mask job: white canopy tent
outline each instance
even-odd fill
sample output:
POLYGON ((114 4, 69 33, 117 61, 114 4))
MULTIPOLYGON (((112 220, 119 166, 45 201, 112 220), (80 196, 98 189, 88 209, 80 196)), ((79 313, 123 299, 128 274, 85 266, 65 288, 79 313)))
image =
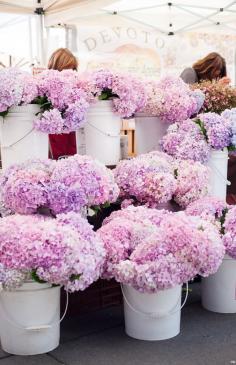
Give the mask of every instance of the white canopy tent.
MULTIPOLYGON (((223 34, 229 36, 236 36, 236 1, 224 0, 187 0, 176 0, 167 2, 160 0, 123 0, 119 1, 109 0, 9 0, 5 1, 0 1, 0 12, 12 13, 18 17, 29 17, 29 34, 33 24, 37 36, 37 55, 43 64, 45 61, 45 30, 44 25, 48 29, 59 25, 68 29, 72 26, 76 26, 78 30, 87 27, 93 27, 95 31, 98 25, 107 26, 134 25, 146 31, 148 29, 154 34, 164 37, 173 36, 180 36, 188 32, 198 31, 216 34, 223 34)), ((35 42, 29 35, 31 46, 31 59, 36 51, 32 48, 35 42)), ((3 28, 10 25, 3 22, 0 26, 0 36, 3 28)), ((104 32, 103 41, 106 36, 104 32)), ((8 22, 13 22, 11 18, 8 22)))

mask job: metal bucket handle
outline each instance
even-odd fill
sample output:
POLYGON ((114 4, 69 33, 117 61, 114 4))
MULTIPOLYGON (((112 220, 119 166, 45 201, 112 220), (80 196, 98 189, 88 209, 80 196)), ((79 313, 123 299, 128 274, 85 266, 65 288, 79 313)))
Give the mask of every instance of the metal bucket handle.
POLYGON ((185 298, 182 305, 180 309, 175 309, 177 306, 179 302, 179 298, 178 301, 171 310, 164 313, 158 313, 152 312, 146 313, 148 312, 143 312, 133 307, 129 301, 128 300, 124 292, 123 286, 121 283, 121 290, 125 301, 132 311, 134 311, 134 312, 150 318, 163 318, 169 315, 172 315, 176 313, 183 308, 187 301, 188 295, 188 281, 186 284, 186 293, 185 298))
POLYGON ((115 135, 108 133, 107 133, 100 129, 95 126, 87 121, 87 124, 91 127, 98 131, 100 133, 106 136, 116 138, 120 137, 121 134, 120 133, 116 135, 115 135))

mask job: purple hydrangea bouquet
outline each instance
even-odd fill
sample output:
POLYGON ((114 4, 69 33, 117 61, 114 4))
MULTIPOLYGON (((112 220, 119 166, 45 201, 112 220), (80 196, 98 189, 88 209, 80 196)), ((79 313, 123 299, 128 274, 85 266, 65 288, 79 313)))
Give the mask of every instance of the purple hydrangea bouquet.
POLYGON ((98 100, 112 100, 114 112, 124 118, 132 117, 134 114, 142 109, 146 101, 146 94, 144 86, 138 79, 133 76, 120 73, 114 71, 102 70, 92 72, 81 75, 80 86, 86 93, 88 102, 92 103, 98 100))
POLYGON ((152 152, 148 154, 140 155, 137 157, 130 160, 124 160, 119 163, 115 169, 114 172, 115 179, 120 189, 120 196, 122 200, 131 199, 134 203, 141 204, 145 204, 150 207, 155 207, 160 203, 166 203, 171 199, 176 189, 176 181, 174 175, 174 169, 172 165, 172 159, 167 155, 161 152, 152 152))
POLYGON ((193 115, 196 115, 200 109, 204 101, 204 94, 200 90, 192 91, 188 85, 183 82, 180 78, 172 77, 173 76, 168 76, 163 78, 158 82, 153 81, 145 82, 145 85, 147 97, 147 101, 142 111, 144 114, 152 116, 158 116, 163 122, 170 123, 181 122, 189 118, 193 115))
POLYGON ((81 211, 82 208, 91 208, 96 210, 98 206, 108 204, 117 200, 119 193, 119 189, 114 179, 112 171, 105 167, 105 165, 96 160, 95 160, 88 156, 75 155, 66 159, 62 159, 58 161, 50 179, 49 194, 49 206, 55 214, 71 211, 81 211))
POLYGON ((40 106, 42 111, 34 121, 34 127, 42 132, 55 134, 68 133, 76 130, 83 126, 85 122, 86 113, 89 106, 88 102, 86 100, 86 93, 79 85, 79 76, 77 72, 72 70, 65 70, 60 72, 56 70, 47 70, 37 76, 38 90, 38 97, 36 100, 40 106))
POLYGON ((5 68, 0 71, 0 81, 1 85, 0 96, 0 116, 6 116, 10 108, 14 106, 26 105, 35 102, 35 100, 38 95, 38 89, 36 80, 33 76, 26 72, 16 68, 5 68))
POLYGON ((99 162, 87 156, 82 156, 76 155, 65 159, 56 161, 48 160, 44 161, 40 160, 30 160, 24 163, 14 165, 7 169, 1 176, 0 182, 2 198, 5 207, 10 209, 14 212, 22 214, 33 214, 38 212, 40 208, 48 208, 53 214, 64 213, 71 211, 80 212, 90 207, 96 208, 101 205, 116 201, 119 194, 119 190, 117 185, 114 180, 112 172, 99 162))
MULTIPOLYGON (((233 145, 234 141, 233 137, 232 120, 230 117, 226 118, 226 113, 221 116, 215 113, 205 113, 200 115, 193 119, 189 119, 181 123, 175 123, 169 127, 167 133, 162 139, 161 144, 163 151, 176 158, 183 159, 190 159, 204 163, 209 160, 211 150, 222 150, 227 147, 230 149, 234 149, 233 145)), ((227 112, 228 117, 231 112, 227 112)))
POLYGON ((133 208, 129 207, 116 214, 107 221, 104 222, 104 226, 97 232, 103 241, 106 249, 106 257, 103 276, 107 278, 115 277, 117 281, 131 286, 141 292, 154 293, 160 290, 168 289, 192 279, 198 274, 203 276, 207 276, 216 272, 220 265, 224 256, 225 250, 222 240, 217 228, 212 223, 203 220, 199 217, 189 217, 183 212, 177 213, 173 213, 162 211, 158 211, 143 207, 133 208), (152 220, 148 219, 151 215, 152 220))
POLYGON ((223 241, 227 254, 234 259, 236 259, 236 207, 228 205, 224 200, 218 199, 214 197, 205 197, 207 198, 200 199, 189 205, 186 210, 186 214, 193 216, 199 216, 205 220, 210 221, 217 227, 222 236, 223 241))
POLYGON ((154 208, 158 207, 161 203, 165 203, 169 201, 173 198, 181 207, 185 207, 190 203, 208 194, 209 176, 209 169, 200 163, 189 160, 174 160, 165 153, 155 151, 150 153, 139 156, 130 160, 124 160, 119 163, 114 171, 115 179, 120 189, 120 197, 123 202, 123 207, 133 204, 138 205, 145 205, 154 208))
POLYGON ((34 215, 14 215, 0 219, 0 254, 1 258, 0 269, 0 286, 4 289, 14 289, 22 284, 27 280, 32 280, 40 283, 45 282, 55 285, 63 286, 66 290, 72 292, 85 289, 100 277, 105 257, 105 250, 102 242, 89 224, 78 214, 71 212, 71 213, 59 215, 56 219, 34 215))

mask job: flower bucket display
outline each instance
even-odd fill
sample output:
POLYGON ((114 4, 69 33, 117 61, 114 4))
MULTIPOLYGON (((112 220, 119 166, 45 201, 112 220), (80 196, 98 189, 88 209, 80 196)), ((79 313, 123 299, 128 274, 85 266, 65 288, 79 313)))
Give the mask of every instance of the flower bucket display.
POLYGON ((55 218, 44 215, 11 215, 0 219, 0 290, 0 334, 2 348, 7 352, 18 355, 34 355, 51 351, 59 345, 60 323, 65 316, 68 306, 68 295, 64 314, 60 321, 60 287, 64 288, 66 292, 82 291, 99 279, 103 268, 105 253, 104 245, 87 221, 78 214, 71 212, 67 214, 60 214, 55 218))
POLYGON ((217 272, 207 278, 202 278, 202 306, 206 309, 213 312, 222 313, 236 313, 236 288, 235 284, 236 272, 236 260, 227 255, 226 254, 222 264, 217 272))
POLYGON ((223 151, 218 151, 212 150, 210 154, 210 158, 208 162, 208 166, 209 166, 211 170, 210 175, 210 179, 211 195, 217 197, 217 198, 226 199, 227 182, 228 157, 228 151, 225 147, 223 151))
MULTIPOLYGON (((120 211, 113 212, 110 217, 105 219, 102 227, 97 231, 104 244, 106 251, 106 257, 102 276, 106 279, 115 278, 120 284, 123 291, 126 333, 131 337, 142 340, 162 340, 174 337, 180 332, 181 292, 182 285, 199 274, 205 277, 215 273, 221 265, 225 250, 218 228, 213 224, 198 217, 191 217, 182 212, 175 213, 163 210, 158 210, 145 207, 137 207, 131 206, 120 211)), ((186 284, 186 295, 182 307, 186 303, 188 292, 188 284, 186 284)))
POLYGON ((160 150, 161 148, 159 143, 165 134, 168 128, 168 124, 160 120, 160 118, 153 116, 149 116, 140 113, 135 116, 135 125, 136 147, 137 155, 150 152, 154 150, 160 150))
MULTIPOLYGON (((113 112, 113 107, 112 100, 106 100, 104 101, 99 101, 92 105, 90 107, 87 114, 87 118, 86 123, 84 127, 85 137, 85 146, 86 154, 98 160, 106 165, 115 165, 119 162, 120 156, 120 140, 121 118, 113 112)), ((80 134, 81 133, 77 132, 77 146, 80 138, 80 134)))
POLYGON ((1 347, 5 352, 16 355, 35 355, 49 352, 56 348, 59 344, 60 332, 60 286, 53 287, 49 284, 41 284, 34 282, 26 282, 20 287, 12 291, 3 290, 0 294, 0 327, 1 347))
POLYGON ((130 286, 124 285, 122 289, 124 300, 125 329, 128 336, 141 340, 147 340, 151 341, 158 340, 165 340, 177 336, 180 332, 181 306, 181 286, 179 285, 175 287, 155 293, 141 293, 130 286))
POLYGON ((39 106, 35 104, 31 104, 23 106, 15 106, 10 108, 8 114, 4 117, 0 117, 0 132, 1 154, 2 165, 3 169, 15 163, 23 162, 30 158, 39 158, 46 159, 48 156, 48 135, 35 129, 34 128, 33 123, 35 116, 40 110, 39 106))

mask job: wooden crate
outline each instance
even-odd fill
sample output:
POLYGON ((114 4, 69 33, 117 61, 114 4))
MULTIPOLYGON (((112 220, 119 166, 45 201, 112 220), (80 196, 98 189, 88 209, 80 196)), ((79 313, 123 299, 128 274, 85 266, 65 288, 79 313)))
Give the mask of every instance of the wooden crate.
POLYGON ((123 120, 122 123, 121 134, 129 136, 128 137, 128 155, 131 157, 136 156, 135 136, 135 127, 134 120, 132 119, 130 120, 123 120))

